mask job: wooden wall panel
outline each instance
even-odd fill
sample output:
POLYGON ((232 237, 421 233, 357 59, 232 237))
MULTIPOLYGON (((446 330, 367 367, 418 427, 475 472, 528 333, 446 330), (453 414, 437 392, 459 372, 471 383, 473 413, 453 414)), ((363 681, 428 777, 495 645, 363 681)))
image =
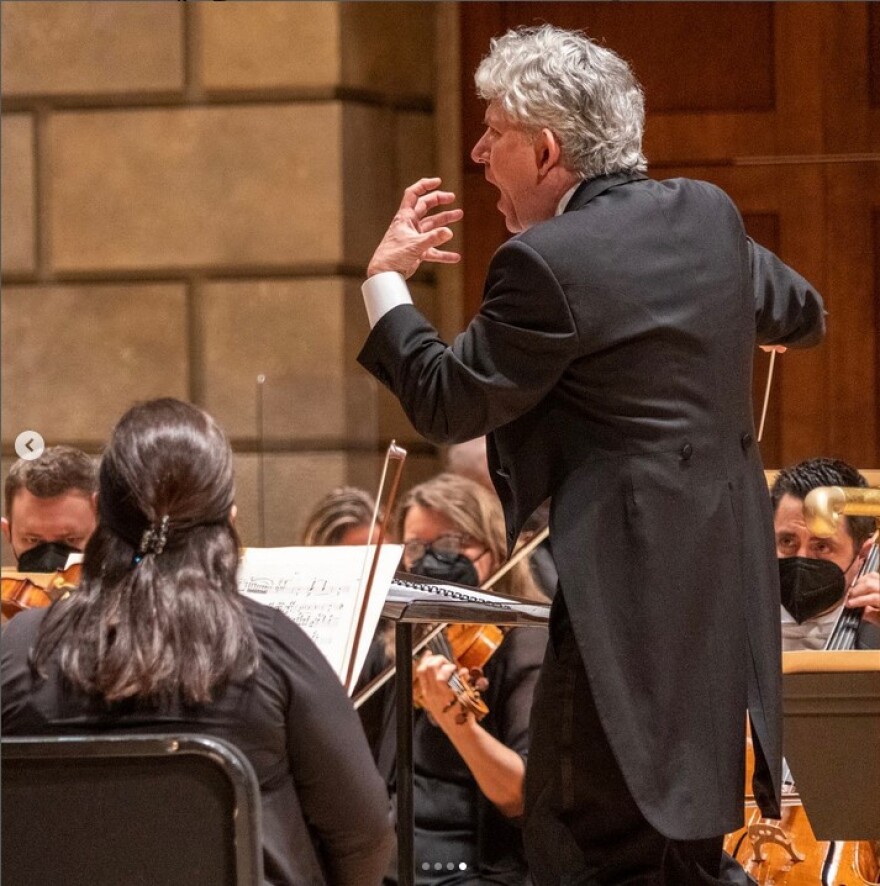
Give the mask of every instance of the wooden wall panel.
POLYGON ((482 123, 485 104, 477 98, 473 75, 481 59, 488 53, 491 38, 505 32, 504 4, 495 2, 461 3, 460 32, 461 49, 460 62, 462 106, 461 134, 463 170, 473 170, 474 166, 470 159, 470 151, 482 133, 482 123))
POLYGON ((463 264, 464 290, 469 296, 467 319, 475 313, 482 297, 485 272, 496 249, 508 236, 503 217, 496 207, 499 198, 498 191, 485 182, 481 166, 475 171, 467 171, 463 178, 464 189, 468 202, 465 217, 461 224, 461 231, 456 237, 461 237, 466 245, 464 252, 466 259, 463 264))
POLYGON ((772 10, 764 3, 653 3, 649 6, 639 3, 574 2, 566 3, 522 2, 505 5, 505 27, 550 23, 564 28, 581 29, 632 62, 647 95, 652 112, 702 112, 716 110, 758 110, 774 108, 773 44, 774 40, 772 10))
POLYGON ((880 466, 877 441, 880 431, 879 393, 877 372, 880 322, 878 269, 880 265, 880 245, 876 235, 880 206, 880 163, 852 163, 829 169, 826 185, 826 198, 829 223, 826 232, 829 256, 826 286, 829 332, 824 364, 830 380, 831 398, 826 414, 826 444, 831 453, 863 466, 880 466))
POLYGON ((867 36, 867 53, 869 68, 869 93, 871 107, 880 107, 880 7, 876 5, 869 5, 867 12, 868 21, 867 36))
MULTIPOLYGON (((747 230, 813 282, 827 300, 829 337, 820 348, 783 354, 777 360, 762 450, 767 467, 776 467, 816 455, 835 455, 863 467, 880 466, 878 391, 880 387, 880 220, 880 8, 869 3, 497 3, 461 4, 462 52, 465 228, 463 234, 466 316, 478 310, 487 258, 506 235, 495 207, 496 193, 475 170, 467 155, 479 132, 484 107, 473 97, 472 72, 488 49, 490 37, 511 27, 545 21, 564 27, 581 28, 628 59, 645 87, 647 110, 645 149, 652 174, 660 179, 681 175, 711 180, 726 190, 742 211, 747 230)), ((756 354, 754 389, 757 423, 769 361, 767 354, 756 354)))

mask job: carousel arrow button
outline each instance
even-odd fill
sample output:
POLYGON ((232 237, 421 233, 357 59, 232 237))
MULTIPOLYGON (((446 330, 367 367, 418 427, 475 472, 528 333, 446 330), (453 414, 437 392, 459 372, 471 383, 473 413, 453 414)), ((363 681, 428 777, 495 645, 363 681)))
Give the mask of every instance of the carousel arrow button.
POLYGON ((45 442, 41 435, 37 432, 32 430, 25 430, 16 437, 15 444, 15 451, 20 458, 27 460, 34 460, 40 457, 45 449, 45 442))

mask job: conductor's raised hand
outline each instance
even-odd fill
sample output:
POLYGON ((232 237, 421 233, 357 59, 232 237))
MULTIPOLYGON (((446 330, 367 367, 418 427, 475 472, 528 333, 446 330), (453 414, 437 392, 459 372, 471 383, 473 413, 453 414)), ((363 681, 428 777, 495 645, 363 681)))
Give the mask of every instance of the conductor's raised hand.
POLYGON ((451 192, 438 190, 442 179, 434 177, 421 179, 406 189, 400 206, 382 240, 371 258, 367 271, 367 277, 386 271, 397 271, 407 279, 416 271, 422 261, 453 264, 461 260, 458 253, 442 250, 438 248, 453 238, 453 232, 448 226, 464 217, 461 209, 434 211, 453 202, 456 196, 451 192))

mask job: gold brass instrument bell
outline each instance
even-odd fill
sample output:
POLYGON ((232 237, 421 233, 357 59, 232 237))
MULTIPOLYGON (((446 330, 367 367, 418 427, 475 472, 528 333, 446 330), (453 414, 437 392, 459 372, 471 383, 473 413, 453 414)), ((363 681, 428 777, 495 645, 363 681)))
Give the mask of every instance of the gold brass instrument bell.
POLYGON ((831 487, 818 487, 810 491, 804 499, 804 516, 808 528, 815 536, 824 537, 834 535, 842 515, 875 517, 880 528, 880 489, 874 488, 829 486, 831 487))

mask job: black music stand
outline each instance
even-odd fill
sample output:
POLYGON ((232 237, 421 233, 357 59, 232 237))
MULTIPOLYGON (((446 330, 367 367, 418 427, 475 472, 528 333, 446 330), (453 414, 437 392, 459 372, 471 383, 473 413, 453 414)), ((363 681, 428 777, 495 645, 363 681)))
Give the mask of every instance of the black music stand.
POLYGON ((819 840, 867 841, 880 839, 880 651, 854 651, 838 652, 784 653, 783 695, 784 699, 784 752, 815 837, 819 840), (835 656, 845 668, 830 670, 835 656))
POLYGON ((422 577, 398 573, 389 591, 382 615, 395 622, 397 681, 396 685, 397 749, 396 763, 397 789, 398 886, 413 886, 415 880, 414 861, 414 826, 412 669, 413 623, 474 623, 504 626, 534 626, 547 625, 551 605, 520 600, 510 596, 478 591, 472 588, 451 583, 438 584, 422 577))

